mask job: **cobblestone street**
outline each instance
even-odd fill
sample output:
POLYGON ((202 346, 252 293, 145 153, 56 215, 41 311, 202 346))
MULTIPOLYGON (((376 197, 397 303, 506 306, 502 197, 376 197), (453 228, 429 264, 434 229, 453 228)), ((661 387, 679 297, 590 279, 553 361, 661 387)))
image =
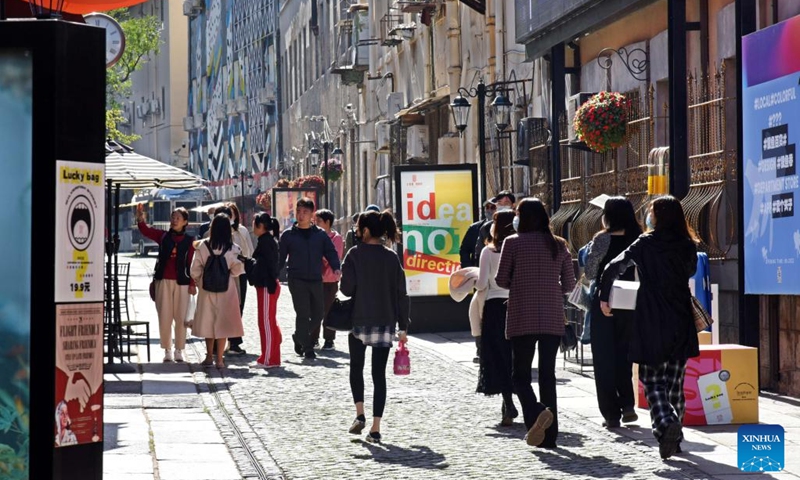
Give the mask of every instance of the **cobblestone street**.
MULTIPOLYGON (((255 291, 250 287, 244 318, 246 355, 227 357, 228 368, 220 374, 215 368, 204 372, 196 363, 190 365, 206 409, 214 419, 243 478, 321 479, 326 478, 547 478, 654 478, 677 479, 720 478, 737 473, 734 448, 715 450, 707 441, 718 433, 735 444, 735 427, 700 433, 687 429, 685 447, 689 453, 677 459, 662 463, 649 431, 647 411, 639 410, 639 425, 613 432, 602 429, 593 394, 593 379, 558 368, 560 433, 557 450, 530 448, 522 440, 525 430, 520 416, 512 427, 499 427, 501 397, 487 398, 475 393, 478 367, 471 362, 472 343, 468 333, 412 335, 409 342, 413 370, 409 377, 393 376, 389 365, 387 406, 382 426, 383 444, 373 445, 347 432, 355 415, 348 384, 348 357, 345 338, 338 336, 335 351, 319 351, 316 361, 306 361, 295 355, 290 337, 294 330, 294 315, 288 288, 283 288, 277 312, 284 338, 282 349, 283 367, 266 371, 247 368, 258 352, 255 291), (209 391, 217 391, 216 401, 209 391)), ((136 315, 154 317, 154 308, 147 298, 143 265, 151 265, 155 259, 131 259, 136 315)), ((194 339, 187 348, 188 360, 196 362, 206 349, 199 339, 194 339)), ((366 417, 371 418, 371 389, 369 355, 366 368, 366 417)), ((155 344, 153 362, 160 362, 161 352, 155 344)))

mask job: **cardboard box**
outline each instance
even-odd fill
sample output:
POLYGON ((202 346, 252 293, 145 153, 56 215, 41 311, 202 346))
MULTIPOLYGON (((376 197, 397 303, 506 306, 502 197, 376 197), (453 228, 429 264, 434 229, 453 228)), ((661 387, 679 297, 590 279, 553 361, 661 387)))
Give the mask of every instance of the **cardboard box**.
MULTIPOLYGON (((700 345, 700 356, 688 360, 684 385, 686 408, 683 425, 697 426, 719 424, 747 424, 759 422, 758 403, 758 352, 756 348, 730 344, 722 345, 700 345)), ((638 365, 634 365, 634 382, 636 394, 636 405, 641 408, 647 408, 647 402, 642 384, 638 380, 638 365)))
POLYGON ((612 309, 629 310, 635 310, 637 294, 638 294, 639 282, 633 281, 616 280, 613 285, 612 290, 609 296, 609 305, 612 309))
POLYGON ((698 333, 698 340, 700 345, 710 345, 713 343, 712 338, 712 333, 708 331, 703 331, 698 333))

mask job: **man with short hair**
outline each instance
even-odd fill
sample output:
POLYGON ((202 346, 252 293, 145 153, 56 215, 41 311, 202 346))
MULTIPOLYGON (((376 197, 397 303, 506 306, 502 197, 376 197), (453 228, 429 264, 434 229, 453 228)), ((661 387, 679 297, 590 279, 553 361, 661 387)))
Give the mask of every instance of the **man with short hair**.
MULTIPOLYGON (((510 190, 503 190, 490 200, 496 205, 496 211, 513 210, 516 201, 515 196, 510 190)), ((479 234, 475 247, 475 258, 479 261, 481 253, 489 238, 491 238, 491 229, 493 222, 491 218, 490 218, 480 227, 479 234)))
POLYGON ((336 276, 341 276, 339 256, 333 243, 326 232, 313 224, 315 208, 313 200, 303 197, 296 202, 296 222, 291 229, 285 230, 280 238, 280 254, 279 269, 287 265, 288 283, 296 315, 296 330, 293 336, 295 352, 310 361, 316 358, 313 348, 314 343, 311 337, 311 330, 323 319, 324 311, 323 278, 323 258, 325 258, 336 276))
POLYGON ((478 267, 479 252, 477 252, 475 247, 478 239, 480 229, 486 221, 491 221, 496 209, 495 205, 490 199, 483 203, 483 217, 469 226, 465 234, 460 247, 460 258, 461 268, 474 267, 478 267))
POLYGON ((216 208, 212 207, 207 210, 206 214, 209 218, 209 221, 205 222, 200 225, 198 232, 198 238, 206 238, 205 234, 209 231, 211 222, 215 215, 215 209, 216 208))
MULTIPOLYGON (((345 253, 349 251, 353 247, 360 243, 360 238, 356 234, 358 219, 362 212, 359 212, 354 214, 352 218, 353 222, 353 226, 347 233, 345 237, 345 253)), ((364 209, 364 212, 373 211, 380 213, 380 209, 377 205, 371 204, 364 209)))

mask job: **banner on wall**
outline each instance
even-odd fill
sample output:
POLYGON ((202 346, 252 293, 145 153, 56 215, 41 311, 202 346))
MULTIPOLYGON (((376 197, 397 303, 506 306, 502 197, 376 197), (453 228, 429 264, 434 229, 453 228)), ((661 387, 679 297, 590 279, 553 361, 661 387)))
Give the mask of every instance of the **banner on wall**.
POLYGON ((281 232, 292 227, 296 220, 295 210, 297 201, 304 197, 311 198, 318 210, 319 206, 318 199, 319 189, 283 188, 272 188, 272 207, 273 209, 272 216, 278 220, 280 226, 281 232))
POLYGON ((61 160, 56 162, 56 198, 55 221, 56 250, 55 255, 55 302, 102 302, 104 298, 104 213, 105 209, 104 192, 104 165, 101 164, 61 160))
POLYGON ((56 305, 56 388, 54 421, 55 447, 61 447, 102 441, 103 429, 102 412, 103 392, 103 303, 93 304, 56 305))
POLYGON ((747 36, 742 39, 743 83, 743 135, 744 151, 742 155, 744 216, 742 220, 745 231, 745 294, 800 294, 800 223, 796 214, 795 203, 800 196, 800 185, 796 163, 796 146, 800 138, 800 50, 796 49, 800 41, 800 15, 747 36))
POLYGON ((448 280, 451 273, 460 268, 459 248, 464 235, 477 216, 477 165, 459 165, 407 166, 395 167, 396 201, 398 219, 401 224, 403 243, 403 259, 409 296, 436 296, 449 294, 448 280))

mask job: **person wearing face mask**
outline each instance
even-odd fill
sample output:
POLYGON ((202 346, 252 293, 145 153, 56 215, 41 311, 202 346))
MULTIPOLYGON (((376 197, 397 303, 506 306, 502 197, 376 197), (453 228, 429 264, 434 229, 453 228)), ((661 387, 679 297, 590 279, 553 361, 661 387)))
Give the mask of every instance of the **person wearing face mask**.
MULTIPOLYGON (((491 215, 481 226, 479 230, 479 235, 475 245, 475 258, 479 260, 475 266, 479 266, 479 261, 482 251, 485 246, 492 238, 491 232, 492 222, 491 215)), ((516 199, 513 193, 509 190, 503 190, 490 200, 496 205, 496 212, 500 212, 504 211, 513 210, 516 202, 516 199)))
POLYGON ((194 237, 186 233, 189 216, 188 211, 181 207, 175 209, 170 216, 170 230, 166 231, 148 226, 142 204, 137 206, 136 217, 139 230, 144 236, 159 244, 158 260, 156 264, 154 276, 155 282, 155 301, 158 314, 161 347, 165 350, 163 362, 184 362, 183 352, 186 340, 185 320, 189 302, 189 296, 197 293, 195 283, 190 274, 194 253, 194 237), (173 351, 173 324, 174 326, 174 354, 173 351))
MULTIPOLYGON (((628 423, 639 420, 634 408, 634 394, 631 378, 632 364, 628 357, 628 353, 632 326, 636 319, 633 311, 615 310, 613 318, 606 318, 602 315, 599 298, 595 295, 592 299, 590 315, 593 320, 589 325, 592 350, 594 361, 596 392, 599 409, 604 419, 603 426, 610 429, 620 427, 621 422, 628 423)), ((634 242, 643 231, 637 220, 633 206, 629 200, 624 197, 611 197, 604 204, 602 217, 603 229, 597 233, 587 247, 587 255, 584 273, 587 279, 597 285, 607 264, 634 242)), ((634 268, 630 268, 619 278, 631 281, 635 280, 634 268)))
POLYGON ((483 206, 483 217, 469 226, 463 238, 460 248, 460 260, 461 268, 472 267, 478 267, 479 252, 475 248, 478 240, 480 229, 485 223, 490 222, 496 210, 496 206, 492 200, 487 200, 483 206))

